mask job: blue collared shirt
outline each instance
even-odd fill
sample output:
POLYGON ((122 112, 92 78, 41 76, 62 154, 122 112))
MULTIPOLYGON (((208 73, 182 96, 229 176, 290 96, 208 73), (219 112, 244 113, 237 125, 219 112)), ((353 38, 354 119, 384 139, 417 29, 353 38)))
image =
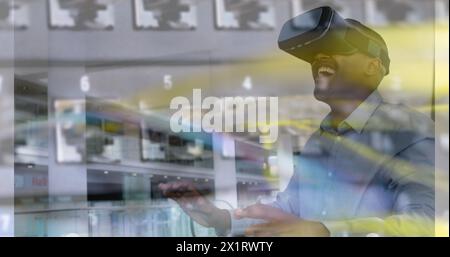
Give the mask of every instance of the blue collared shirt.
MULTIPOLYGON (((285 191, 278 194, 276 201, 272 205, 305 220, 321 221, 333 236, 392 235, 432 235, 434 231, 434 148, 434 122, 425 115, 403 106, 385 103, 379 93, 375 91, 344 120, 335 128, 331 125, 330 114, 322 121, 320 129, 311 136, 300 155, 295 158, 295 171, 285 191)), ((247 226, 263 221, 250 219, 235 220, 232 215, 231 235, 242 235, 247 226)))

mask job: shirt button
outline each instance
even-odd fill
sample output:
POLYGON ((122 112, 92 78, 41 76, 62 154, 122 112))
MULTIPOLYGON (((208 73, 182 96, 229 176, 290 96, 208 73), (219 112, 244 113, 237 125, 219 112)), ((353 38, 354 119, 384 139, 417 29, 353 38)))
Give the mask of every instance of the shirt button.
POLYGON ((321 212, 322 216, 326 216, 327 215, 327 211, 325 210, 324 210, 321 212))
POLYGON ((333 175, 333 173, 332 172, 328 172, 328 177, 332 177, 333 175))

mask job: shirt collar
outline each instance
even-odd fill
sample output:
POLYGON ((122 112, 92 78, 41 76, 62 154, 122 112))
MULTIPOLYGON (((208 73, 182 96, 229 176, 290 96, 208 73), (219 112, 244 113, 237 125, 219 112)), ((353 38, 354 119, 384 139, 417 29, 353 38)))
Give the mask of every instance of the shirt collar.
MULTIPOLYGON (((361 133, 370 118, 378 107, 382 102, 382 98, 378 91, 374 91, 343 121, 338 125, 337 132, 343 133, 345 131, 352 129, 357 132, 361 133)), ((332 132, 336 132, 336 130, 332 128, 331 117, 329 113, 322 122, 320 126, 321 130, 332 132)))

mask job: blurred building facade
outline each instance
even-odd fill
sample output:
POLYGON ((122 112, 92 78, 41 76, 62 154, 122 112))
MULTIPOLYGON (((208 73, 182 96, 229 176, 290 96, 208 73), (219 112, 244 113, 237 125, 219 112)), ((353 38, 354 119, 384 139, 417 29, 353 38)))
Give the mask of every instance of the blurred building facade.
POLYGON ((191 224, 188 217, 172 202, 162 197, 156 186, 162 182, 177 180, 191 180, 219 206, 226 208, 242 207, 261 199, 270 199, 283 189, 295 169, 293 160, 328 111, 328 107, 312 97, 313 83, 309 65, 284 54, 276 48, 279 28, 286 20, 307 10, 322 5, 334 6, 344 17, 354 18, 375 28, 386 39, 392 59, 391 74, 383 80, 380 90, 387 101, 406 104, 425 113, 436 120, 437 178, 446 182, 438 193, 436 216, 448 219, 448 157, 448 108, 448 53, 448 26, 449 3, 444 0, 409 1, 359 0, 112 0, 81 1, 67 0, 30 1, 21 0, 0 0, 0 104, 3 111, 0 115, 1 140, 0 173, 0 235, 31 236, 173 236, 214 235, 214 231, 191 224), (279 96, 280 135, 276 144, 266 145, 258 143, 258 133, 172 133, 169 128, 170 100, 177 96, 192 97, 193 88, 200 88, 205 96, 279 96))

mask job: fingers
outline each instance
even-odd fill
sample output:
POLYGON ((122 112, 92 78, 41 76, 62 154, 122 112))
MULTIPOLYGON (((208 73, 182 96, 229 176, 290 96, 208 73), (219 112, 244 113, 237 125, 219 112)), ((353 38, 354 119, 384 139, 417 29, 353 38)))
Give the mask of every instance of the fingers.
POLYGON ((194 186, 193 184, 187 181, 175 181, 177 182, 163 183, 159 184, 158 186, 159 188, 165 196, 174 199, 174 200, 185 197, 195 197, 202 196, 194 186))
POLYGON ((248 236, 259 236, 257 237, 266 236, 264 237, 271 236, 303 236, 303 232, 300 225, 302 223, 296 222, 267 222, 269 223, 264 223, 253 225, 247 228, 244 233, 248 236))
POLYGON ((234 212, 234 216, 236 219, 249 218, 257 219, 261 219, 269 221, 277 220, 279 221, 296 219, 296 217, 277 208, 268 205, 257 203, 258 204, 251 205, 243 209, 238 209, 234 212))
POLYGON ((258 204, 251 205, 245 208, 241 209, 237 209, 234 211, 234 215, 236 219, 249 218, 264 219, 266 218, 266 214, 265 216, 264 211, 265 207, 258 203, 258 204))
POLYGON ((163 183, 159 184, 158 186, 165 196, 170 198, 177 202, 180 207, 194 220, 198 223, 202 225, 207 227, 211 226, 212 214, 217 208, 205 197, 199 192, 193 184, 187 181, 175 181, 177 182, 163 183))
POLYGON ((178 182, 167 183, 163 183, 159 184, 159 187, 161 191, 162 191, 164 195, 170 198, 178 198, 183 196, 183 195, 187 190, 186 185, 181 181, 176 181, 178 182))
POLYGON ((257 204, 251 205, 245 208, 235 210, 234 214, 236 219, 248 218, 263 219, 267 219, 269 214, 267 212, 267 207, 262 204, 257 204))
POLYGON ((308 236, 310 237, 314 236, 325 237, 330 235, 328 230, 322 223, 318 222, 310 221, 306 221, 299 219, 295 221, 278 221, 256 224, 248 227, 245 231, 245 235, 250 236, 295 236, 297 237, 302 236, 308 236))
POLYGON ((272 223, 264 223, 260 224, 252 225, 245 230, 245 235, 248 236, 264 237, 279 236, 279 232, 277 227, 276 224, 272 223))

